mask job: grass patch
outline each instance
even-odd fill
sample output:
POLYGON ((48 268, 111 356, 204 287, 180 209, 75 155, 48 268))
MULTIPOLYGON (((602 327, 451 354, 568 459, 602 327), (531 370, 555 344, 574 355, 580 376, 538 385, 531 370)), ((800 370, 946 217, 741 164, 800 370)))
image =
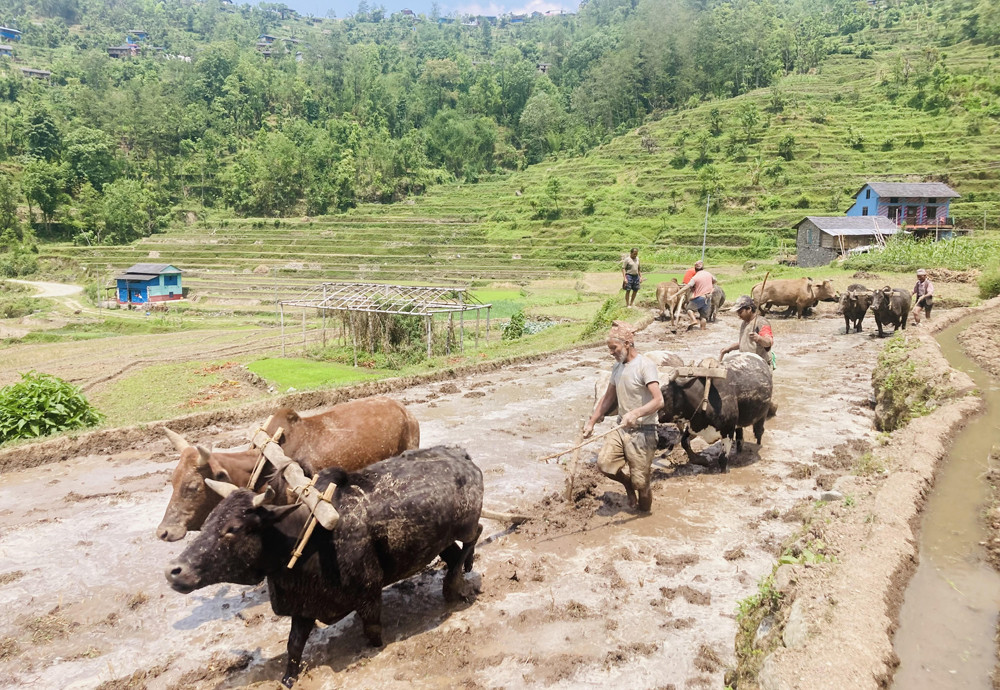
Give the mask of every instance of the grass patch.
POLYGON ((239 363, 222 360, 154 365, 120 379, 111 385, 91 394, 91 401, 112 424, 149 422, 191 412, 193 408, 204 410, 221 408, 239 401, 245 389, 233 384, 236 379, 234 369, 239 363), (222 391, 220 395, 209 395, 214 391, 222 391))
POLYGON ((912 353, 917 347, 917 342, 908 340, 901 333, 897 333, 889 341, 880 353, 872 377, 876 400, 875 426, 878 430, 891 432, 903 426, 914 418, 926 415, 935 408, 933 386, 925 374, 921 360, 913 360, 912 353))
MULTIPOLYGON (((284 391, 289 389, 304 390, 345 385, 395 375, 395 373, 330 362, 321 362, 298 358, 287 359, 265 358, 248 364, 248 369, 273 384, 280 390, 284 391)), ((359 361, 364 361, 365 353, 359 353, 359 361)))
POLYGON ((852 467, 852 474, 859 476, 870 476, 879 475, 885 472, 885 467, 884 463, 870 452, 866 452, 857 458, 852 467))
POLYGON ((736 619, 738 628, 736 638, 736 649, 738 664, 732 685, 739 688, 754 687, 767 651, 777 646, 780 639, 774 619, 779 611, 783 595, 775 589, 773 573, 760 580, 756 593, 738 602, 736 619), (770 639, 770 644, 759 646, 757 635, 762 623, 771 617, 771 632, 763 635, 761 641, 766 643, 770 639))

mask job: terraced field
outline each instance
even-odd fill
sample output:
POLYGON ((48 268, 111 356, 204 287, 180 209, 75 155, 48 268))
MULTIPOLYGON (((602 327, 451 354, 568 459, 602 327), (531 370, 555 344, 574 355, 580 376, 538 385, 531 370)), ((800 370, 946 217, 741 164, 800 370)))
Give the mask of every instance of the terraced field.
POLYGON ((852 43, 832 37, 834 52, 812 73, 787 75, 776 87, 668 113, 581 156, 552 159, 519 172, 499 175, 475 183, 436 186, 422 196, 389 205, 365 205, 343 215, 288 219, 234 219, 202 213, 205 218, 124 247, 48 246, 44 252, 51 257, 68 257, 86 266, 93 279, 105 282, 114 271, 142 261, 169 262, 183 269, 193 303, 256 309, 296 294, 322 280, 367 280, 469 285, 493 281, 524 282, 552 276, 611 271, 628 247, 640 246, 647 269, 677 270, 700 256, 708 192, 713 196, 709 207, 707 257, 711 264, 738 263, 794 253, 794 224, 806 215, 842 214, 866 180, 945 180, 962 194, 950 211, 960 227, 976 230, 1000 226, 998 121, 985 108, 996 99, 991 47, 963 43, 943 49, 928 48, 925 39, 934 24, 921 15, 890 29, 862 34, 852 43), (943 88, 948 104, 929 112, 908 105, 934 72, 950 76, 943 88), (747 137, 737 114, 749 105, 761 117, 758 133, 747 137), (779 142, 790 135, 794 140, 789 161, 779 155, 779 142), (900 80, 898 65, 906 65, 907 76, 900 80))

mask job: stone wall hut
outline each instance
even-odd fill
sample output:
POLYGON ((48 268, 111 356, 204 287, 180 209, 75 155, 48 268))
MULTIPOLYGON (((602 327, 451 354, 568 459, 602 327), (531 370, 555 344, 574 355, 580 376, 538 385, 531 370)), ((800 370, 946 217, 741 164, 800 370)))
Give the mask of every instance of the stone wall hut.
POLYGON ((825 265, 845 254, 865 248, 884 244, 885 237, 899 233, 899 227, 892 221, 887 218, 878 216, 837 216, 831 217, 811 216, 805 218, 796 225, 797 233, 797 265, 805 267, 825 265))

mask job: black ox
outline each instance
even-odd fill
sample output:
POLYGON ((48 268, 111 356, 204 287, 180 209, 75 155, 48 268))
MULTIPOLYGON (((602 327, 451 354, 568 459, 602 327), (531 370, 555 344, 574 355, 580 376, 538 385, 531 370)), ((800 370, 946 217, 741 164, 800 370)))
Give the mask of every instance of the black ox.
POLYGON ((845 321, 845 334, 850 334, 852 323, 855 332, 861 332, 863 319, 872 304, 874 297, 874 293, 861 284, 852 284, 841 297, 840 305, 845 321))
MULTIPOLYGON (((664 403, 659 413, 659 421, 663 423, 676 422, 686 427, 681 437, 681 445, 690 457, 694 456, 690 446, 690 430, 708 436, 714 430, 723 438, 723 447, 718 462, 720 471, 728 472, 728 456, 735 440, 737 454, 743 448, 743 427, 752 425, 757 444, 762 442, 765 420, 774 416, 776 409, 771 401, 772 381, 770 366, 756 354, 740 352, 726 356, 724 364, 727 370, 727 379, 712 379, 706 406, 702 405, 705 389, 705 379, 697 377, 674 377, 661 387, 664 403)), ((703 361, 702 365, 717 364, 703 361)))
POLYGON ((903 289, 886 286, 875 291, 872 303, 872 311, 876 322, 879 338, 884 337, 883 326, 894 325, 894 333, 901 328, 905 331, 910 309, 910 293, 903 289))
POLYGON ((337 485, 332 501, 341 518, 331 532, 317 526, 300 559, 291 570, 286 566, 310 513, 301 506, 266 506, 270 494, 259 494, 209 480, 211 487, 229 495, 210 513, 199 535, 164 572, 173 589, 184 594, 219 582, 254 585, 267 578, 273 613, 292 617, 284 684, 291 688, 299 671, 303 649, 317 619, 329 625, 357 610, 370 644, 382 646, 381 608, 383 587, 416 574, 439 556, 447 566, 443 589, 449 602, 467 596, 462 570, 471 571, 475 547, 482 529, 479 523, 483 497, 482 473, 464 450, 454 447, 437 447, 406 452, 353 473, 331 468, 318 473, 317 488, 323 491, 331 482, 337 485))

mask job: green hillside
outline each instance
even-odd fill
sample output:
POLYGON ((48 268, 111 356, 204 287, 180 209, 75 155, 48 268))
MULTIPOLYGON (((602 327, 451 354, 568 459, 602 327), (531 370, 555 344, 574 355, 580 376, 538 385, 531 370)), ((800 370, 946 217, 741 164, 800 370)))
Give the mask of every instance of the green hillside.
POLYGON ((946 181, 963 196, 951 205, 958 226, 982 231, 984 215, 991 234, 1000 220, 996 181, 1000 166, 1000 79, 992 68, 998 49, 966 41, 940 48, 926 47, 926 36, 936 17, 914 5, 892 29, 869 29, 839 40, 832 54, 813 71, 780 77, 774 85, 735 98, 706 100, 677 111, 659 112, 642 125, 583 155, 553 157, 519 172, 493 175, 475 184, 445 184, 398 204, 365 204, 344 214, 288 219, 233 219, 215 214, 124 247, 46 246, 45 255, 69 257, 101 271, 157 257, 190 271, 189 287, 204 294, 237 299, 271 293, 289 294, 320 279, 441 281, 500 280, 530 281, 563 272, 609 271, 629 245, 640 246, 647 265, 673 270, 700 255, 707 197, 710 193, 707 257, 717 263, 769 258, 794 251, 793 224, 806 215, 842 215, 865 180, 946 181), (230 274, 249 273, 267 266, 269 277, 235 282, 230 274))

